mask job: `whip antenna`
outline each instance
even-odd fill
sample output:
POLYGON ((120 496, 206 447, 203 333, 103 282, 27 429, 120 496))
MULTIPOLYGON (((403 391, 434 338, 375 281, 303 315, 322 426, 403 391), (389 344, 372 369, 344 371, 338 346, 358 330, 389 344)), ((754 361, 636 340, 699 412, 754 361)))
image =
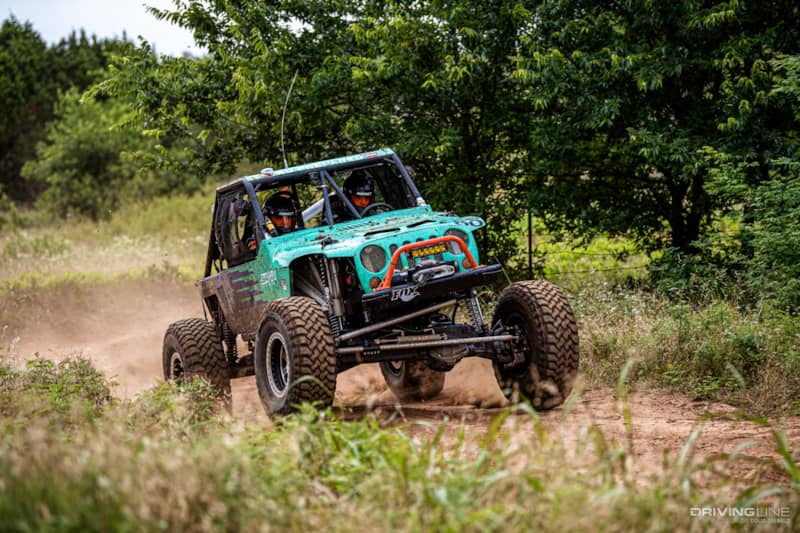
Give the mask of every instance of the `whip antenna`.
POLYGON ((286 156, 284 141, 284 128, 285 118, 288 102, 295 82, 298 74, 298 70, 296 70, 293 77, 288 91, 286 97, 283 108, 281 120, 281 128, 280 132, 281 140, 281 146, 284 164, 285 168, 288 168, 288 162, 286 156))

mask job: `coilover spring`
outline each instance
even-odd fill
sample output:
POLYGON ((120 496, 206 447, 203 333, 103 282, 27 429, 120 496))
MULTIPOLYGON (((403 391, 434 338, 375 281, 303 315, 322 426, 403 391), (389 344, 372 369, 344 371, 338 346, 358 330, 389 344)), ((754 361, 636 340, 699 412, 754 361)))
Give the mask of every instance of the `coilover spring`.
MULTIPOLYGON (((323 288, 326 298, 330 303, 330 289, 327 265, 325 264, 325 260, 321 255, 317 259, 317 265, 323 284, 323 288)), ((326 314, 328 318, 332 334, 334 338, 339 336, 344 328, 343 317, 334 315, 332 309, 327 309, 326 314)))
POLYGON ((472 319, 474 327, 479 331, 484 331, 488 328, 485 319, 480 303, 478 299, 477 292, 473 289, 471 296, 466 301, 468 310, 472 319))
POLYGON ((236 341, 236 335, 231 330, 228 324, 224 323, 222 328, 223 332, 223 339, 227 358, 229 362, 234 363, 238 360, 238 349, 236 341))
POLYGON ((323 289, 328 288, 329 284, 327 266, 326 266, 324 257, 318 255, 317 260, 317 264, 323 284, 323 289))
POLYGON ((332 335, 335 339, 342 333, 343 327, 343 317, 339 316, 333 316, 328 313, 328 318, 330 325, 332 335))

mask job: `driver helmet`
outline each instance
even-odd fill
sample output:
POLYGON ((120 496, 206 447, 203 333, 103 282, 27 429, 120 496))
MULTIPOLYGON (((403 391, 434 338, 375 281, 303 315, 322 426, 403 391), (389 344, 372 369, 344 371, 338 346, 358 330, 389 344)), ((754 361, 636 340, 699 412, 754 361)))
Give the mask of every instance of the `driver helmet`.
POLYGON ((279 191, 269 196, 264 202, 263 209, 264 215, 269 218, 279 234, 287 233, 293 231, 295 227, 296 212, 291 195, 285 191, 279 191))
POLYGON ((357 209, 362 210, 371 204, 375 202, 375 186, 372 180, 364 174, 360 172, 354 172, 346 179, 343 185, 343 191, 350 201, 357 209))

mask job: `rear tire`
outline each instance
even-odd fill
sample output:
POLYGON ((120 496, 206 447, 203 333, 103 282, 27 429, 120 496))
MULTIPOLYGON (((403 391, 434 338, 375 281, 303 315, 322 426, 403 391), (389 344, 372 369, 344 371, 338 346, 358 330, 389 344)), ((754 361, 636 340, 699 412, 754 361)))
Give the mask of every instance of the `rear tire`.
POLYGON ((519 334, 521 338, 519 348, 524 353, 524 361, 516 365, 502 365, 494 362, 494 370, 498 385, 509 400, 516 401, 515 392, 529 400, 536 409, 549 409, 562 404, 571 392, 579 365, 579 341, 577 325, 572 309, 566 297, 559 287, 546 281, 522 281, 510 285, 501 294, 496 305, 492 322, 495 326, 500 320, 505 327, 519 334))
POLYGON ((316 403, 322 407, 330 406, 334 397, 336 384, 336 362, 333 338, 328 320, 321 307, 314 300, 304 297, 291 297, 274 301, 268 304, 257 334, 254 356, 255 375, 259 395, 268 414, 284 415, 295 411, 299 403, 316 403))
POLYGON ((173 322, 168 328, 164 338, 162 356, 164 379, 168 381, 180 381, 188 378, 201 377, 210 383, 218 392, 227 407, 231 407, 231 391, 229 367, 219 338, 213 325, 204 319, 192 318, 173 322))
POLYGON ((439 394, 444 387, 445 372, 437 371, 430 368, 425 361, 398 361, 394 362, 380 362, 380 368, 385 380, 391 390, 400 401, 410 401, 431 399, 439 394))

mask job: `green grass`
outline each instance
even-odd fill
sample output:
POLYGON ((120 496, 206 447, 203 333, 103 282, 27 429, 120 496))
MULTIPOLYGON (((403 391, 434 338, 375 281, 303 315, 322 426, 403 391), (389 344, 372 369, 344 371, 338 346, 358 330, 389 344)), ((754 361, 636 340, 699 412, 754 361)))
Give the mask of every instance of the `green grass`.
POLYGON ((210 189, 190 197, 178 196, 159 198, 145 204, 131 203, 116 212, 109 220, 100 222, 51 220, 42 211, 28 213, 27 221, 0 233, 0 279, 8 283, 22 286, 52 284, 60 279, 78 276, 102 281, 120 277, 140 275, 152 267, 175 268, 191 280, 200 277, 204 266, 210 228, 210 212, 214 192, 210 189))
MULTIPOLYGON (((533 233, 531 237, 531 261, 535 277, 544 277, 570 289, 576 289, 585 284, 587 280, 631 285, 641 283, 648 276, 648 267, 652 258, 638 248, 635 243, 620 237, 598 236, 587 242, 580 239, 572 239, 549 234, 542 221, 534 217, 532 224, 533 233)), ((529 260, 528 255, 528 234, 527 219, 521 219, 514 224, 518 254, 508 264, 509 269, 527 277, 529 260)))
POLYGON ((589 386, 612 385, 623 365, 630 357, 636 362, 630 376, 630 382, 645 387, 662 387, 679 391, 700 399, 719 399, 737 405, 754 414, 769 415, 800 414, 800 320, 775 308, 741 309, 721 300, 697 306, 676 302, 649 292, 610 287, 604 284, 590 284, 574 294, 572 299, 579 322, 582 372, 589 386))
POLYGON ((546 430, 534 412, 502 413, 481 436, 466 434, 457 423, 444 421, 440 427, 388 423, 371 417, 349 420, 310 408, 267 427, 230 419, 216 411, 213 391, 201 381, 178 387, 167 383, 130 402, 112 401, 109 387, 84 359, 68 359, 58 365, 37 360, 22 371, 1 367, 0 530, 154 531, 159 530, 213 531, 224 530, 393 530, 408 531, 607 530, 666 531, 699 525, 688 513, 689 507, 718 504, 720 486, 728 487, 734 496, 725 501, 731 505, 796 505, 798 500, 797 462, 780 431, 774 433, 780 464, 769 465, 778 481, 743 488, 725 473, 738 460, 730 455, 701 461, 693 456, 693 438, 648 481, 629 467, 627 446, 610 440, 594 427, 568 445, 553 431, 546 430))
POLYGON ((570 444, 542 425, 535 412, 503 413, 480 435, 467 434, 452 420, 437 427, 390 423, 370 417, 346 420, 331 412, 308 409, 266 427, 228 418, 216 411, 213 392, 203 382, 158 387, 129 402, 109 401, 108 387, 84 360, 69 360, 57 365, 37 362, 22 372, 3 367, 0 376, 3 402, 0 411, 0 530, 152 531, 289 530, 509 531, 522 530, 672 531, 699 527, 726 528, 727 522, 700 522, 689 516, 689 507, 708 505, 797 505, 800 486, 796 462, 781 431, 774 431, 778 462, 762 466, 772 471, 772 483, 744 486, 724 472, 738 461, 734 455, 701 460, 693 454, 694 436, 648 480, 631 467, 628 446, 610 440, 593 426, 570 444), (513 429, 520 424, 531 430, 521 434, 513 429))

